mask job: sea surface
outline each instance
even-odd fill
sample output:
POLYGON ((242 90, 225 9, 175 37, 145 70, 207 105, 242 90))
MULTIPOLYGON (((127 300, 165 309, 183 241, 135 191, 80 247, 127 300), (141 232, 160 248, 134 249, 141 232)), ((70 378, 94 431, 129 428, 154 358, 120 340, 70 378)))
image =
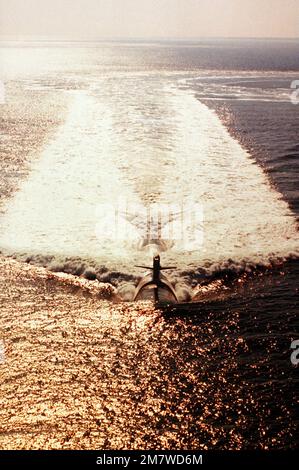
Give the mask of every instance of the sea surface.
POLYGON ((199 41, 64 43, 0 43, 0 78, 4 84, 5 102, 0 105, 0 250, 3 254, 56 271, 112 283, 127 302, 131 300, 135 285, 142 273, 135 265, 149 265, 153 254, 159 251, 163 264, 177 267, 170 275, 182 303, 194 298, 200 302, 177 312, 137 311, 143 326, 135 330, 131 317, 138 314, 132 309, 111 311, 110 326, 106 306, 103 310, 103 330, 97 322, 97 342, 102 340, 114 378, 109 397, 99 382, 96 396, 111 402, 117 416, 106 434, 118 432, 118 447, 128 440, 123 424, 127 421, 140 446, 149 447, 208 449, 294 448, 298 445, 295 390, 298 385, 298 371, 290 360, 292 339, 298 339, 299 173, 299 97, 291 87, 299 77, 299 41, 257 40, 203 40, 199 41), (141 415, 131 412, 139 401, 142 405, 141 415), (162 209, 165 220, 153 217, 162 209), (125 395, 121 395, 122 383, 126 384, 125 395), (150 212, 151 230, 147 225, 150 212))

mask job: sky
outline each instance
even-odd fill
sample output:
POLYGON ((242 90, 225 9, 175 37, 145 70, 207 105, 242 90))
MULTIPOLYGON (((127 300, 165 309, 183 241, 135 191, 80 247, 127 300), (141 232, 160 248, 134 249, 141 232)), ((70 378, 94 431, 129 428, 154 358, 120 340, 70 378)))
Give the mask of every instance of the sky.
POLYGON ((274 37, 299 38, 299 0, 0 0, 0 38, 29 39, 33 38, 88 40, 118 38, 178 38, 227 37, 274 37))

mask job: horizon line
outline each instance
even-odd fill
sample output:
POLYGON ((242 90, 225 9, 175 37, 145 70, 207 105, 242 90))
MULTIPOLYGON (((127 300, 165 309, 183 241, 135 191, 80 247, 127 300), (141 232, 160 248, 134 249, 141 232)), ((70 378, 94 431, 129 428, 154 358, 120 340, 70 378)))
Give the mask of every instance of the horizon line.
POLYGON ((273 37, 269 36, 261 37, 260 36, 254 37, 250 36, 246 37, 234 36, 203 36, 183 37, 185 38, 177 37, 116 37, 90 38, 83 38, 79 39, 71 38, 48 38, 40 36, 31 36, 20 38, 21 37, 0 36, 0 42, 10 41, 17 42, 37 42, 35 41, 44 42, 85 42, 89 43, 102 42, 119 42, 126 41, 130 42, 139 41, 146 41, 150 42, 159 41, 175 41, 182 42, 191 41, 214 40, 289 40, 294 41, 299 40, 299 36, 297 37, 273 37))

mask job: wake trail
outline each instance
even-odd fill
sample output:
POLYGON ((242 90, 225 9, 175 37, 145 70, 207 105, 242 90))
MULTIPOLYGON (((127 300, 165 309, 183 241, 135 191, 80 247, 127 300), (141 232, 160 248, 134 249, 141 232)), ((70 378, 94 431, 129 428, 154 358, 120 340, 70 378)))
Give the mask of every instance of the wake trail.
MULTIPOLYGON (((196 99, 193 93, 179 88, 169 79, 157 76, 146 81, 144 77, 123 78, 121 90, 118 80, 103 80, 101 91, 76 92, 66 121, 54 139, 43 149, 39 160, 32 168, 31 174, 18 193, 9 203, 1 222, 0 248, 9 254, 18 254, 31 261, 53 268, 81 274, 91 267, 97 277, 101 279, 124 280, 140 274, 131 266, 135 264, 147 264, 155 247, 163 253, 163 264, 175 264, 179 271, 203 269, 207 274, 223 269, 245 269, 299 256, 299 240, 296 220, 287 203, 271 185, 266 174, 230 134, 213 111, 196 99), (100 224, 101 229, 114 223, 114 207, 121 201, 147 208, 153 204, 186 205, 203 208, 202 238, 194 238, 191 246, 178 239, 145 240, 141 235, 137 244, 128 238, 100 237, 97 228, 99 220, 105 219, 106 225, 100 224)), ((123 217, 122 224, 127 224, 127 233, 140 234, 140 227, 123 217)), ((199 230, 191 222, 185 230, 191 233, 199 230)))

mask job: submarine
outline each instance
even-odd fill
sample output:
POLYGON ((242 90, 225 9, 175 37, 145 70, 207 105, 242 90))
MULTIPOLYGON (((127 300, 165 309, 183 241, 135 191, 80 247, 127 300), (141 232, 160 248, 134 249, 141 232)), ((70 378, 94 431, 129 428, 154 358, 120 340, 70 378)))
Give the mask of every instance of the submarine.
POLYGON ((143 300, 152 301, 156 304, 165 304, 163 305, 178 304, 178 299, 175 290, 171 283, 162 272, 163 271, 177 269, 174 267, 161 267, 160 256, 156 255, 153 259, 153 267, 141 266, 135 266, 135 267, 151 271, 140 280, 136 288, 133 301, 138 301, 143 300))

